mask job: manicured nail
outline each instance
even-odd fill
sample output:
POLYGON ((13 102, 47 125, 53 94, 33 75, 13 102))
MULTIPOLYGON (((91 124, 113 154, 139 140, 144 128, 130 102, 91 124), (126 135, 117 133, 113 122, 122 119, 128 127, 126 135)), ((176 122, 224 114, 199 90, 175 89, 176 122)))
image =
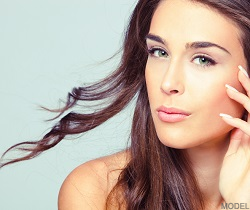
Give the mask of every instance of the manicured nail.
POLYGON ((249 76, 246 70, 240 65, 238 67, 243 74, 247 77, 249 78, 249 76))
POLYGON ((233 119, 233 117, 227 114, 220 113, 219 115, 222 117, 224 117, 228 119, 233 119))
POLYGON ((235 92, 240 92, 238 90, 231 86, 227 84, 226 83, 225 87, 235 92))

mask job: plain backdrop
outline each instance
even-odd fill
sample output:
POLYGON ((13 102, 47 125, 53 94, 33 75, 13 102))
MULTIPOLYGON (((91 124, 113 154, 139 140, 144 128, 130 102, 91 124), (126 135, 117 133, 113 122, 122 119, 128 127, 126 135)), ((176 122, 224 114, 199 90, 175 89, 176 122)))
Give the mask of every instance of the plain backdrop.
MULTIPOLYGON (((39 109, 39 104, 51 108, 57 108, 62 105, 59 100, 65 100, 68 93, 75 87, 101 79, 115 69, 119 61, 119 55, 109 62, 102 64, 97 64, 112 56, 122 45, 124 30, 136 2, 135 0, 24 0, 0 0, 0 93, 1 97, 0 108, 0 127, 1 131, 0 148, 1 155, 9 147, 22 141, 41 139, 46 134, 56 121, 50 122, 44 121, 55 116, 55 115, 39 109)), ((123 112, 94 130, 85 134, 73 141, 68 139, 62 142, 54 148, 34 159, 8 166, 0 170, 0 210, 50 210, 57 209, 57 200, 58 192, 63 181, 70 172, 77 166, 91 159, 119 151, 126 147, 129 137, 133 107, 132 105, 123 112)))

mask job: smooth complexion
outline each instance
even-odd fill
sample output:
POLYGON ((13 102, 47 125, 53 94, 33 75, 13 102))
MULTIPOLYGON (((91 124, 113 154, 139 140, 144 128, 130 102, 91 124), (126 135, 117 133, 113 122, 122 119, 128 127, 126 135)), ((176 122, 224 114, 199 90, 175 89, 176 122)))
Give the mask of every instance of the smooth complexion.
MULTIPOLYGON (((189 155, 201 189, 205 197, 206 209, 220 209, 224 199, 219 188, 219 179, 223 161, 229 145, 230 132, 234 126, 224 122, 219 113, 224 113, 241 119, 245 108, 239 103, 229 97, 226 83, 244 94, 245 91, 238 79, 239 65, 246 66, 246 61, 240 41, 240 31, 232 21, 215 11, 201 4, 182 0, 162 1, 156 10, 152 20, 149 33, 146 39, 149 54, 145 72, 147 88, 151 111, 157 134, 161 142, 167 146, 180 149, 185 149, 189 155)), ((225 170, 227 175, 220 178, 228 181, 229 170, 225 170)), ((230 186, 228 182, 223 185, 230 186)), ((227 187, 223 192, 229 191, 227 187)), ((242 72, 239 76, 244 77, 242 72)))
MULTIPOLYGON (((146 38, 149 55, 145 71, 147 87, 151 111, 157 134, 161 142, 167 146, 182 149, 189 155, 192 166, 204 198, 206 210, 221 210, 221 202, 234 203, 246 203, 250 207, 250 173, 249 169, 250 161, 250 132, 249 119, 245 121, 241 120, 244 110, 250 111, 250 82, 245 71, 239 71, 238 65, 246 66, 246 62, 240 42, 240 36, 241 32, 233 22, 204 5, 185 0, 162 1, 156 10, 152 20, 149 33, 146 38), (245 95, 248 91, 249 95, 245 95)), ((123 168, 129 160, 129 153, 121 152, 121 153, 91 161, 76 168, 66 179, 60 191, 59 198, 59 210, 80 209, 104 209, 106 198, 117 182, 120 172, 117 168, 123 168)))
POLYGON ((235 117, 241 118, 244 110, 242 106, 229 98, 226 92, 225 83, 235 87, 240 91, 244 91, 237 78, 239 64, 246 64, 241 44, 239 40, 240 32, 236 26, 230 21, 218 13, 199 4, 195 4, 187 1, 177 0, 163 1, 157 9, 153 17, 149 33, 147 37, 147 46, 149 51, 149 55, 146 70, 146 80, 151 110, 157 133, 160 140, 164 145, 176 148, 188 148, 203 145, 209 145, 213 146, 214 143, 224 141, 232 127, 225 123, 218 114, 222 113, 227 113, 235 117), (159 112, 159 107, 164 107, 167 109, 177 109, 184 113, 189 113, 182 115, 171 115, 163 112, 159 112))

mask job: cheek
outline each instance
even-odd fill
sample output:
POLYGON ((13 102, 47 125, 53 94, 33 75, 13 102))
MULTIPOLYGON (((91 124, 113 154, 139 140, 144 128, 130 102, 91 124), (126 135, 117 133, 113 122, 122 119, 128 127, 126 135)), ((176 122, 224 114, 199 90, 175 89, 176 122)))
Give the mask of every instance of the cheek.
MULTIPOLYGON (((224 84, 229 84, 239 90, 243 90, 238 81, 231 81, 229 79, 222 82, 218 80, 218 83, 215 83, 209 87, 204 88, 204 93, 207 92, 207 94, 206 94, 202 97, 204 101, 203 103, 207 110, 207 115, 212 115, 218 117, 219 114, 222 113, 228 114, 234 116, 232 117, 236 117, 241 118, 243 114, 244 109, 242 105, 232 99, 227 95, 226 88, 224 84)), ((202 103, 201 100, 200 103, 202 103)))
POLYGON ((222 113, 228 114, 234 117, 238 118, 242 118, 244 110, 244 107, 240 104, 232 99, 230 99, 227 95, 227 93, 224 97, 224 95, 222 96, 220 105, 221 109, 220 109, 222 113))
MULTIPOLYGON (((244 112, 244 108, 243 105, 237 102, 229 97, 226 91, 226 87, 223 88, 225 89, 221 94, 221 98, 223 99, 221 103, 222 108, 223 108, 224 112, 234 117, 241 118, 242 118, 243 112, 244 112), (224 106, 224 108, 222 107, 224 106)), ((224 84, 228 84, 233 87, 237 89, 239 91, 245 94, 244 91, 244 89, 238 80, 238 73, 237 71, 233 71, 235 72, 231 77, 226 80, 224 84), (230 78, 235 78, 233 79, 230 78)))
POLYGON ((157 78, 156 74, 152 73, 153 72, 149 69, 147 68, 145 69, 145 73, 146 85, 149 99, 149 103, 150 102, 154 100, 151 100, 151 98, 156 97, 157 92, 156 89, 160 87, 159 83, 159 81, 160 83, 159 78, 157 78))
POLYGON ((167 67, 168 69, 169 62, 163 59, 158 59, 151 58, 149 57, 147 61, 146 67, 145 70, 145 76, 147 88, 149 94, 155 92, 155 93, 160 89, 162 81, 166 72, 167 67))

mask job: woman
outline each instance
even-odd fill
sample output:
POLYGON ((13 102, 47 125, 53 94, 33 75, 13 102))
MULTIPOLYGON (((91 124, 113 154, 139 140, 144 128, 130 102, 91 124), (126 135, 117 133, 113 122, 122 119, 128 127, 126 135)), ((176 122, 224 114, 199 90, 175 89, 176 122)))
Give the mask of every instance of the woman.
POLYGON ((66 178, 59 195, 59 210, 75 209, 160 209, 221 209, 223 205, 244 204, 250 208, 250 171, 248 166, 250 162, 249 140, 250 128, 248 121, 250 80, 245 69, 249 69, 250 45, 250 17, 249 13, 250 5, 249 1, 220 1, 212 0, 202 1, 174 0, 160 1, 152 0, 148 1, 140 0, 133 13, 124 43, 124 52, 120 68, 105 80, 91 86, 74 89, 61 113, 72 107, 79 100, 93 100, 110 99, 107 107, 91 114, 69 113, 40 141, 35 143, 26 143, 34 146, 26 157, 14 160, 10 163, 31 158, 56 145, 67 135, 82 133, 97 126, 122 110, 133 98, 137 97, 131 135, 131 147, 120 153, 88 162, 78 167, 66 178))

